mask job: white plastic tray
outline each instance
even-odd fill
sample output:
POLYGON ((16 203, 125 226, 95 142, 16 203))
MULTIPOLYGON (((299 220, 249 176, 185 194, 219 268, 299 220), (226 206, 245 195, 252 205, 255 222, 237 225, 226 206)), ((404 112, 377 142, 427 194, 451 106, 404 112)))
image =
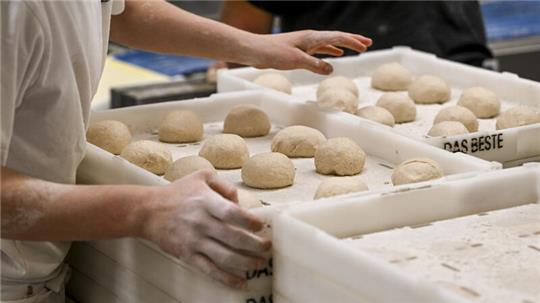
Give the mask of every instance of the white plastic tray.
POLYGON ((521 167, 441 180, 426 186, 402 188, 397 186, 396 191, 361 197, 352 194, 342 198, 294 206, 274 218, 274 292, 284 299, 275 302, 328 302, 329 297, 335 302, 430 302, 539 302, 540 292, 537 281, 540 276, 540 210, 540 163, 529 163, 521 167))
MULTIPOLYGON (((495 119, 479 119, 479 132, 464 135, 432 138, 426 135, 431 127, 434 118, 441 108, 456 103, 463 89, 479 85, 494 91, 502 100, 502 111, 518 104, 540 107, 540 83, 520 78, 516 74, 494 72, 438 58, 433 55, 413 50, 406 47, 396 47, 390 50, 373 51, 357 56, 333 59, 328 59, 334 67, 334 74, 353 78, 359 89, 360 107, 374 104, 384 92, 371 88, 370 76, 377 67, 388 62, 399 62, 411 71, 414 75, 431 74, 439 76, 448 82, 452 89, 451 101, 440 105, 417 105, 417 120, 410 123, 398 124, 393 128, 396 132, 415 139, 422 140, 441 148, 454 152, 461 151, 488 160, 501 162, 508 166, 520 164, 540 155, 540 123, 532 125, 497 131, 495 127, 495 119)), ((224 92, 265 88, 252 82, 255 77, 267 71, 250 68, 219 71, 218 76, 218 92, 224 92)), ((305 101, 312 101, 316 99, 315 94, 318 83, 325 77, 305 71, 296 70, 294 71, 274 71, 284 74, 293 84, 293 95, 305 101)))
MULTIPOLYGON (((367 183, 373 191, 391 191, 390 179, 391 168, 406 159, 414 157, 429 157, 439 162, 448 175, 500 168, 500 164, 486 161, 463 154, 453 154, 377 127, 371 123, 340 112, 327 113, 320 111, 312 104, 305 104, 278 93, 259 91, 247 91, 225 94, 217 94, 207 98, 134 107, 93 113, 91 120, 115 119, 126 123, 134 134, 134 138, 156 140, 155 130, 165 115, 173 109, 190 109, 197 113, 205 124, 205 134, 209 135, 220 132, 220 122, 234 105, 242 103, 258 104, 267 113, 274 124, 273 132, 266 137, 247 139, 248 146, 252 154, 269 150, 271 137, 279 127, 301 124, 317 128, 329 137, 346 136, 356 141, 369 154, 365 172, 358 176, 367 183)), ((119 271, 127 270, 135 272, 136 276, 182 302, 207 302, 211 301, 232 302, 245 302, 257 298, 271 298, 271 267, 265 268, 257 274, 249 273, 250 277, 259 276, 248 281, 248 291, 234 291, 221 286, 177 260, 165 254, 147 242, 130 239, 90 242, 89 245, 117 262, 119 271), (162 270, 156 271, 156 265, 162 270)), ((90 146, 78 172, 78 181, 85 183, 118 184, 125 183, 165 185, 167 181, 129 163, 120 157, 112 155, 94 146, 90 146)), ((270 223, 271 217, 280 209, 297 201, 311 200, 320 180, 327 177, 315 173, 312 159, 294 159, 297 170, 296 185, 280 190, 263 191, 246 188, 240 181, 240 170, 218 171, 219 175, 241 187, 253 191, 270 206, 252 211, 270 223)), ((201 144, 169 144, 174 158, 190 154, 196 154, 201 144)), ((74 268, 91 277, 99 277, 86 272, 93 269, 73 263, 74 268)), ((106 287, 110 282, 96 281, 106 287)), ((264 233, 270 233, 270 229, 264 229, 264 233)), ((111 266, 111 272, 117 270, 111 266)))

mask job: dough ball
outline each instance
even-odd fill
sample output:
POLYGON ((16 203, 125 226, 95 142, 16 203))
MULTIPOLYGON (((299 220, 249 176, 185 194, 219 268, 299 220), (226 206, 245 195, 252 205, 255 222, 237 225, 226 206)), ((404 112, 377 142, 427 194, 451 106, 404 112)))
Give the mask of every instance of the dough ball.
POLYGON ((175 160, 172 164, 165 172, 164 178, 172 182, 176 180, 200 170, 207 169, 215 172, 213 165, 209 161, 202 157, 194 155, 188 156, 175 160))
POLYGON ((502 113, 498 118, 496 122, 496 126, 497 130, 510 128, 522 126, 536 123, 540 123, 540 110, 531 107, 525 106, 517 106, 509 109, 502 113))
POLYGON ((489 90, 483 87, 472 87, 463 91, 458 102, 458 105, 465 107, 472 111, 476 116, 478 118, 491 118, 499 114, 501 103, 499 99, 496 94, 489 90))
POLYGON ((159 132, 158 136, 160 141, 171 143, 181 143, 196 142, 201 140, 203 136, 203 124, 199 118, 194 112, 187 110, 176 110, 178 111, 173 111, 168 114, 161 123, 159 127, 159 132))
POLYGON ((272 151, 281 153, 289 157, 313 157, 316 149, 318 146, 326 141, 326 137, 318 130, 306 126, 296 125, 281 129, 274 137, 272 141, 271 148, 272 151))
POLYGON ((229 133, 236 134, 242 137, 253 137, 264 136, 269 133, 271 126, 270 120, 267 114, 258 106, 249 104, 241 104, 233 107, 224 120, 223 133, 229 133))
POLYGON ((376 106, 368 106, 361 108, 357 112, 357 116, 374 121, 392 127, 394 126, 395 122, 393 115, 389 111, 384 108, 376 106))
POLYGON ((327 175, 333 174, 342 176, 347 175, 355 175, 361 172, 364 166, 366 155, 364 151, 353 141, 344 137, 336 137, 328 140, 317 148, 314 157, 316 172, 327 175))
POLYGON ((257 77, 253 82, 259 85, 272 89, 283 92, 287 94, 291 94, 292 90, 292 85, 286 77, 281 74, 277 73, 266 73, 257 77))
POLYGON ((449 100, 451 95, 451 91, 450 88, 445 81, 438 77, 430 75, 423 75, 411 83, 408 90, 409 97, 417 103, 422 104, 426 104, 443 103, 449 100))
POLYGON ((241 175, 243 181, 246 185, 254 188, 269 189, 280 188, 292 185, 294 181, 295 173, 295 168, 291 160, 286 156, 280 153, 272 152, 258 154, 253 156, 246 162, 242 168, 241 175))
POLYGON ((315 194, 314 199, 318 199, 340 195, 349 193, 367 191, 368 187, 361 181, 357 178, 351 177, 335 177, 327 179, 320 183, 317 189, 315 194))
POLYGON ((402 123, 411 122, 416 119, 416 107, 415 102, 410 99, 408 95, 404 93, 390 92, 382 95, 378 100, 376 104, 378 106, 387 109, 393 116, 396 123, 402 123))
POLYGON ((249 157, 249 153, 247 145, 243 138, 234 134, 219 134, 206 139, 199 152, 199 156, 203 157, 209 161, 215 168, 222 169, 234 169, 242 167, 249 157))
POLYGON ((444 121, 456 121, 460 122, 467 128, 469 132, 474 132, 478 131, 478 126, 479 124, 477 119, 473 112, 466 108, 461 106, 450 106, 443 109, 439 111, 434 120, 434 125, 444 121))
POLYGON ((319 98, 323 93, 329 89, 341 88, 347 90, 357 97, 358 97, 359 93, 358 94, 358 89, 354 81, 348 78, 341 76, 336 76, 324 80, 320 83, 317 89, 317 98, 319 98))
POLYGON ((412 74, 404 67, 400 64, 396 62, 384 64, 377 68, 373 74, 371 82, 372 87, 380 90, 387 91, 392 91, 407 90, 413 79, 412 74))
POLYGON ((139 140, 131 143, 124 148, 120 155, 123 158, 136 165, 157 175, 162 175, 169 167, 171 165, 172 159, 171 153, 166 146, 157 142, 146 140, 139 140))
POLYGON ((263 207, 263 205, 256 195, 252 193, 242 189, 238 189, 237 191, 239 206, 243 208, 248 209, 254 208, 263 207))
POLYGON ((103 120, 91 124, 86 132, 87 141, 113 154, 118 155, 131 141, 132 137, 128 127, 120 121, 112 120, 103 120))
POLYGON ((427 158, 416 158, 405 161, 395 168, 391 177, 392 183, 395 185, 414 183, 431 180, 443 177, 443 171, 439 164, 435 161, 427 158))
POLYGON ((469 133, 468 129, 461 122, 457 121, 443 121, 436 124, 432 127, 428 133, 428 135, 434 137, 445 136, 449 136, 465 134, 469 133))
POLYGON ((318 105, 322 108, 333 108, 342 111, 354 114, 356 113, 358 105, 358 98, 354 94, 347 90, 342 88, 335 88, 326 90, 317 100, 318 105))

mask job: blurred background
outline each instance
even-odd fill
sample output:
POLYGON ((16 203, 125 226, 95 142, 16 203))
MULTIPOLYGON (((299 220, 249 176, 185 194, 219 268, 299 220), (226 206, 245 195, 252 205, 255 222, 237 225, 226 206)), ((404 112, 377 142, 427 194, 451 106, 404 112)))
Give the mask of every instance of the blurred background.
MULTIPOLYGON (((94 108, 117 107, 176 99, 182 99, 205 96, 215 92, 215 84, 212 79, 207 79, 207 69, 216 63, 204 59, 188 57, 164 55, 133 50, 111 43, 109 50, 109 57, 99 91, 94 100, 94 108)), ((479 2, 482 19, 487 39, 487 45, 494 58, 483 63, 485 68, 514 73, 524 78, 540 81, 540 1, 514 1, 493 0, 479 2)), ((221 13, 224 5, 224 1, 169 1, 175 5, 196 14, 216 20, 223 20, 221 13)), ((272 20, 272 32, 280 32, 282 27, 280 17, 274 14, 272 20)), ((227 23, 244 24, 241 14, 233 15, 227 23)), ((468 26, 481 27, 481 25, 472 23, 468 26)), ((449 39, 458 39, 452 35, 449 39)), ((281 5, 288 5, 286 0, 281 5)), ((434 31, 433 35, 441 34, 434 31)))

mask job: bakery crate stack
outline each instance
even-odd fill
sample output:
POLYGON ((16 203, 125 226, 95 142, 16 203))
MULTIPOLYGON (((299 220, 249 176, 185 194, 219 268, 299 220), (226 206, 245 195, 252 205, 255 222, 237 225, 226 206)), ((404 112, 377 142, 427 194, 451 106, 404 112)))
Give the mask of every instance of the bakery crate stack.
MULTIPOLYGON (((436 253, 413 257, 426 262, 416 266, 407 267, 415 253, 396 251, 390 246, 366 252, 365 246, 378 247, 393 236, 382 235, 384 230, 427 224, 440 227, 419 236, 411 232, 406 236, 428 246, 430 242, 445 237, 444 230, 455 229, 451 219, 464 216, 463 232, 490 221, 488 216, 476 221, 466 216, 538 202, 539 167, 531 164, 521 168, 501 170, 503 164, 513 166, 540 156, 540 123, 534 123, 535 116, 517 119, 533 121, 529 125, 506 128, 498 127, 503 122, 512 124, 516 118, 497 123, 497 117, 483 118, 472 108, 474 130, 460 114, 448 113, 442 122, 456 122, 468 131, 456 136, 444 126, 442 136, 428 135, 438 112, 450 106, 470 108, 459 98, 467 87, 483 87, 496 95, 500 103, 499 115, 519 104, 533 108, 540 105, 540 85, 511 75, 484 71, 443 60, 405 48, 376 51, 356 57, 332 59, 336 76, 325 77, 302 71, 275 72, 248 68, 219 72, 217 94, 204 98, 93 112, 90 122, 87 153, 78 170, 78 182, 89 184, 124 184, 165 185, 194 171, 205 168, 239 187, 239 203, 267 223, 261 234, 273 238, 275 246, 266 267, 245 274, 248 281, 246 290, 231 290, 142 239, 122 239, 75 243, 68 258, 73 270, 73 277, 68 287, 69 292, 78 302, 307 302, 327 302, 329 298, 340 298, 339 302, 391 302, 391 294, 367 286, 376 281, 397 287, 395 293, 404 292, 406 302, 465 302, 490 287, 489 283, 474 287, 467 284, 471 275, 455 281, 442 277, 447 284, 441 285, 435 276, 421 276, 422 266, 428 268, 438 260, 436 253), (436 84, 422 85, 413 92, 402 91, 404 85, 410 87, 424 74, 434 75, 436 84), (498 194, 488 189, 493 186, 502 191, 504 180, 511 180, 512 194, 498 194), (482 151, 447 149, 448 144, 459 146, 484 146, 482 151), (429 101, 434 92, 424 92, 426 87, 442 87, 434 101, 429 101), (360 288, 356 282, 368 280, 369 272, 376 278, 360 288), (371 75, 378 69, 387 70, 382 76, 371 75), (368 242, 366 234, 382 233, 368 242), (351 267, 340 255, 357 264, 351 267), (364 270, 352 277, 352 269, 364 270), (384 93, 390 100, 379 100, 384 93), (509 89, 499 88, 504 81, 509 89)), ((493 215, 493 222, 503 230, 505 215, 525 219, 539 213, 532 210, 512 209, 505 213, 493 215)), ((534 225, 516 237, 528 240, 527 245, 539 248, 540 233, 534 225)), ((531 249, 523 256, 538 263, 531 249)), ((539 300, 524 291, 522 300, 539 300)), ((449 262, 448 267, 475 269, 449 262)))

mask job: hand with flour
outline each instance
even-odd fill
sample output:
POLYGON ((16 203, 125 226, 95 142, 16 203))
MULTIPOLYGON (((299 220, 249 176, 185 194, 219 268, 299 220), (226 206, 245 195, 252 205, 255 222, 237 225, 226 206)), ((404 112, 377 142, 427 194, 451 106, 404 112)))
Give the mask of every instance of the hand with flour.
POLYGON ((238 288, 244 285, 243 271, 261 268, 266 264, 264 253, 268 251, 271 245, 269 240, 260 237, 252 233, 262 229, 263 223, 251 214, 237 205, 237 190, 233 185, 218 178, 215 173, 208 170, 203 170, 181 179, 163 188, 156 188, 156 193, 148 204, 148 216, 142 232, 143 237, 157 244, 165 251, 198 268, 215 279, 233 287, 238 288))

